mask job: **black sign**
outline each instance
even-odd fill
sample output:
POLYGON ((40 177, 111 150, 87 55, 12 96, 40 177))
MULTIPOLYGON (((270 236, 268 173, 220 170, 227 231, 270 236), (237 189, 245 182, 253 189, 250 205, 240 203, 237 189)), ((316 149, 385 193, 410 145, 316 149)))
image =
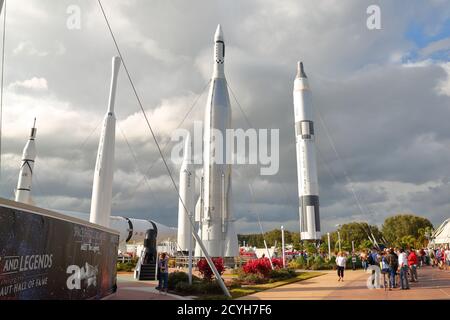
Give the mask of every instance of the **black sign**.
POLYGON ((116 287, 116 265, 119 236, 111 232, 73 221, 68 217, 64 219, 16 208, 11 208, 0 205, 0 300, 19 299, 99 299, 115 291, 116 287))

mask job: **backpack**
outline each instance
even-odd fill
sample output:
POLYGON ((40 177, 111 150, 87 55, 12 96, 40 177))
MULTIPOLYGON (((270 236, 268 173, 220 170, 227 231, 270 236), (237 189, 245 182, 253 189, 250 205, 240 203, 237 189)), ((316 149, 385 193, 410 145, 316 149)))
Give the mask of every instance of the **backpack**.
POLYGON ((375 263, 374 259, 373 258, 372 254, 369 254, 368 257, 368 262, 370 265, 374 265, 375 263))
POLYGON ((388 262, 387 262, 385 257, 383 257, 381 263, 381 267, 382 271, 387 271, 389 269, 389 265, 388 262))

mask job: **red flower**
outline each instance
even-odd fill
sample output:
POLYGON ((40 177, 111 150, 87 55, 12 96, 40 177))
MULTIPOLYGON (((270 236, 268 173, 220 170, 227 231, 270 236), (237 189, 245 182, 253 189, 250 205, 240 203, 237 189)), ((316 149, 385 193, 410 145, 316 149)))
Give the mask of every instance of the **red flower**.
MULTIPOLYGON (((200 272, 205 280, 211 280, 214 274, 205 258, 203 258, 198 261, 197 266, 200 272)), ((225 269, 223 261, 223 259, 219 257, 220 258, 212 258, 212 260, 216 268, 220 275, 222 275, 225 269)))
MULTIPOLYGON (((268 258, 261 258, 259 259, 249 260, 243 267, 243 271, 246 273, 259 274, 263 276, 264 277, 268 277, 272 269, 271 266, 270 262, 268 258)), ((272 261, 274 268, 280 268, 283 266, 282 261, 283 260, 279 259, 273 258, 272 261)))

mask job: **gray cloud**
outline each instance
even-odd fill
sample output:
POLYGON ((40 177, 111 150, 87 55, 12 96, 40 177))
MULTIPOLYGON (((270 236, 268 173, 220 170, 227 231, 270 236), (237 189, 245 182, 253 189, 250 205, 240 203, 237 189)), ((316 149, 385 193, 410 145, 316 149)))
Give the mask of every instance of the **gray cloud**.
MULTIPOLYGON (((450 130, 448 125, 450 98, 443 87, 450 88, 449 79, 450 69, 444 62, 406 63, 420 51, 425 61, 427 49, 421 49, 407 34, 412 25, 422 26, 425 33, 432 36, 440 32, 450 16, 450 8, 442 1, 433 1, 428 5, 413 0, 408 7, 391 1, 378 1, 382 11, 382 30, 370 31, 366 28, 366 9, 371 1, 226 1, 104 1, 104 5, 141 98, 160 141, 164 145, 210 77, 212 62, 212 39, 217 22, 223 25, 227 46, 226 72, 230 86, 254 127, 280 129, 280 171, 276 176, 261 177, 257 166, 237 166, 233 174, 233 199, 238 232, 258 232, 257 215, 261 217, 265 230, 285 224, 288 229, 298 230, 298 202, 293 127, 292 87, 296 60, 303 59, 311 83, 315 108, 321 113, 340 157, 335 154, 317 113, 317 122, 322 226, 325 231, 334 228, 334 224, 357 220, 381 224, 385 217, 397 212, 414 212, 429 217, 435 225, 448 215, 450 204, 446 197, 450 190, 444 177, 450 177, 450 130), (352 187, 363 206, 362 213, 354 198, 352 187), (254 197, 250 194, 249 184, 253 187, 254 197)), ((34 116, 38 117, 38 155, 33 193, 37 205, 59 209, 88 211, 99 132, 108 97, 111 56, 117 54, 96 2, 84 0, 18 0, 8 3, 8 23, 2 178, 0 188, 1 195, 10 199, 16 182, 21 152, 34 116), (70 30, 66 28, 67 6, 76 4, 81 8, 81 30, 70 30)), ((138 107, 123 69, 120 75, 116 107, 118 120, 113 212, 121 215, 150 218, 169 225, 176 225, 178 201, 138 107), (141 175, 156 160, 147 181, 141 175), (137 159, 137 164, 123 136, 123 131, 137 159)), ((205 92, 182 127, 191 129, 193 120, 202 120, 206 94, 205 92)), ((235 100, 231 97, 234 127, 249 128, 235 100)), ((178 166, 170 163, 171 170, 178 181, 178 166)))

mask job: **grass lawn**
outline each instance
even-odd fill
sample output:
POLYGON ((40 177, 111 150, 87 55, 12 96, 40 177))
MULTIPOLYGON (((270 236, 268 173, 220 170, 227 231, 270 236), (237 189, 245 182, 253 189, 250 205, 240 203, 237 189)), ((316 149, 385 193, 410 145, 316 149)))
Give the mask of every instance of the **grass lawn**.
MULTIPOLYGON (((323 275, 325 273, 315 272, 300 272, 297 276, 292 278, 270 283, 251 285, 247 285, 243 287, 230 289, 230 293, 233 297, 230 299, 235 299, 244 296, 281 286, 295 282, 301 281, 323 275)), ((203 295, 198 297, 199 300, 220 300, 229 299, 222 295, 203 295)))

